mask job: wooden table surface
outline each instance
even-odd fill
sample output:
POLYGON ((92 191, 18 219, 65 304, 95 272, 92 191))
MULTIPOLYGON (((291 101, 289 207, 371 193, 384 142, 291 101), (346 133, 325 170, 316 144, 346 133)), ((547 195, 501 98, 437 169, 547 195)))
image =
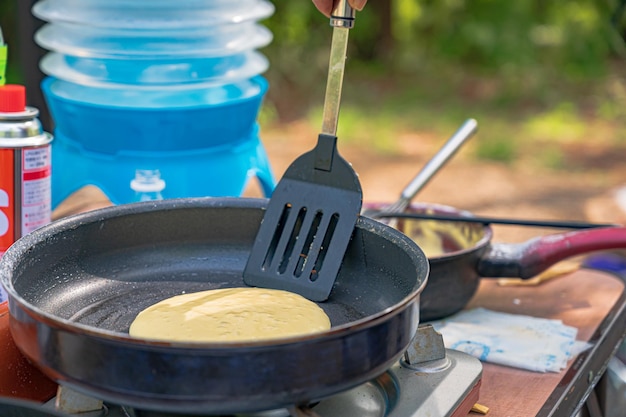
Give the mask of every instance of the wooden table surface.
MULTIPOLYGON (((566 324, 578 328, 578 340, 589 341, 597 332, 599 327, 623 295, 625 288, 621 280, 611 274, 585 269, 580 269, 572 273, 546 281, 536 286, 499 286, 496 279, 482 279, 477 293, 466 308, 484 307, 495 311, 561 320, 566 324)), ((565 379, 571 378, 573 365, 577 361, 573 359, 568 363, 568 368, 559 373, 537 373, 483 362, 483 372, 479 403, 489 407, 488 417, 529 417, 537 415, 550 397, 565 379)), ((54 219, 77 213, 111 205, 107 198, 96 187, 86 187, 76 192, 57 207, 53 215, 54 219)), ((478 413, 469 413, 474 417, 478 413)))
MULTIPOLYGON (((564 324, 576 327, 579 331, 577 339, 588 342, 624 292, 624 283, 615 276, 602 272, 586 269, 581 269, 575 272, 548 281, 536 286, 525 287, 499 286, 494 279, 482 279, 477 293, 467 308, 482 307, 502 312, 527 315, 537 317, 562 320, 564 324)), ((490 408, 489 417, 517 417, 536 416, 548 398, 564 378, 575 360, 570 360, 568 369, 558 373, 541 373, 484 363, 483 375, 479 403, 490 408)))

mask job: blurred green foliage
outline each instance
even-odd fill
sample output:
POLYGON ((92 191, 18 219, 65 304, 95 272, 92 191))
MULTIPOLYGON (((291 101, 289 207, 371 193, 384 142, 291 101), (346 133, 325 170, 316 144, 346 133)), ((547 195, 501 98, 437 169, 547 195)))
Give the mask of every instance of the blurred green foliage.
MULTIPOLYGON (((592 136, 598 125, 618 141, 626 142, 626 80, 624 40, 626 36, 626 0, 519 0, 370 0, 364 10, 357 13, 355 28, 351 30, 347 68, 339 131, 344 140, 358 137, 358 142, 387 153, 397 152, 397 139, 403 131, 428 130, 444 139, 467 117, 477 118, 481 127, 481 139, 475 153, 478 157, 504 161, 514 160, 525 145, 549 140, 557 143, 543 156, 551 166, 564 165, 558 155, 558 140, 574 141, 592 136)), ((316 127, 319 123, 324 93, 331 33, 327 18, 318 12, 309 0, 270 0, 276 7, 274 15, 262 22, 274 33, 273 42, 261 51, 270 59, 270 67, 266 74, 271 86, 260 119, 263 125, 304 118, 316 127)), ((15 36, 19 23, 14 17, 16 0, 0 0, 0 21, 6 37, 15 36)), ((9 48, 9 79, 20 82, 15 49, 9 48)))
MULTIPOLYGON (((361 63, 378 65, 385 54, 375 47, 380 39, 392 38, 393 59, 385 64, 385 70, 420 68, 430 62, 443 63, 481 71, 522 71, 538 65, 553 66, 568 76, 596 76, 605 72, 607 59, 623 52, 623 40, 619 35, 624 28, 620 10, 621 0, 571 0, 565 1, 525 0, 520 1, 482 0, 371 0, 363 11, 357 14, 356 26, 351 33, 352 48, 350 58, 361 63), (384 25, 384 18, 389 19, 388 25, 384 25)), ((273 17, 264 22, 275 34, 274 42, 267 50, 276 65, 295 64, 291 59, 298 55, 302 64, 314 62, 311 55, 326 44, 329 32, 324 26, 324 19, 307 0, 272 0, 277 9, 273 17)))
POLYGON ((16 18, 17 13, 16 10, 17 5, 14 1, 0 0, 0 27, 2 30, 4 41, 8 46, 6 76, 7 83, 22 83, 22 78, 18 64, 17 49, 17 42, 18 22, 16 18))
MULTIPOLYGON (((625 139, 626 101, 624 70, 626 23, 625 0, 510 1, 490 0, 370 0, 365 9, 357 14, 355 26, 351 32, 339 134, 386 153, 394 153, 394 137, 407 130, 429 130, 445 139, 467 117, 476 117, 483 128, 474 156, 508 162, 516 159, 522 149, 543 141, 573 141, 592 136, 596 124, 612 123, 616 128, 605 130, 621 141, 625 139)), ((320 118, 331 31, 327 20, 306 0, 274 0, 276 13, 264 22, 274 33, 274 42, 263 50, 270 60, 270 97, 266 102, 274 115, 285 120, 306 116, 314 126, 320 118)), ((541 153, 544 165, 558 168, 565 165, 559 156, 558 143, 541 153)))
POLYGON ((547 2, 542 0, 507 2, 496 0, 477 0, 469 1, 446 0, 420 2, 424 7, 414 23, 414 29, 411 33, 416 39, 422 39, 422 47, 428 47, 431 58, 438 57, 477 69, 489 70, 505 68, 516 72, 531 67, 550 64, 569 74, 596 75, 603 72, 606 60, 612 53, 610 46, 614 35, 610 20, 610 11, 607 3, 602 3, 596 0, 580 0, 547 2))
MULTIPOLYGON (((399 73, 424 76, 446 72, 448 77, 455 77, 450 69, 499 78, 505 92, 527 91, 527 82, 542 84, 537 77, 554 77, 581 80, 605 76, 610 59, 625 56, 624 39, 626 33, 625 0, 572 0, 562 1, 529 0, 513 1, 489 0, 370 0, 364 10, 357 13, 356 27, 352 30, 349 57, 351 70, 367 75, 392 77, 399 73)), ((331 33, 327 19, 318 12, 309 0, 270 0, 276 7, 274 15, 262 22, 274 33, 274 41, 263 50, 272 63, 268 78, 303 96, 305 105, 313 82, 316 94, 318 80, 324 77, 331 33)), ((17 34, 16 0, 1 0, 0 5, 0 22, 8 39, 17 34)), ((14 70, 17 61, 9 60, 14 70)))

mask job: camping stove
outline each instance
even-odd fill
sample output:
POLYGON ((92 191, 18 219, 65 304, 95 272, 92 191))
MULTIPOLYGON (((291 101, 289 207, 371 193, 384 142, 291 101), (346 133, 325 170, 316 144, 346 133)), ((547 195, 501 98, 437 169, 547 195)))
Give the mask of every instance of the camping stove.
MULTIPOLYGON (((295 407, 252 413, 233 415, 240 417, 418 417, 424 416, 443 417, 467 416, 472 406, 477 402, 482 371, 482 364, 476 359, 461 352, 445 349, 442 337, 428 324, 419 327, 416 337, 402 359, 384 373, 375 379, 347 391, 335 395, 305 407, 295 407)), ((82 417, 179 417, 183 415, 144 410, 103 403, 62 387, 58 397, 43 405, 43 409, 54 410, 61 415, 73 416, 77 413, 82 417)))

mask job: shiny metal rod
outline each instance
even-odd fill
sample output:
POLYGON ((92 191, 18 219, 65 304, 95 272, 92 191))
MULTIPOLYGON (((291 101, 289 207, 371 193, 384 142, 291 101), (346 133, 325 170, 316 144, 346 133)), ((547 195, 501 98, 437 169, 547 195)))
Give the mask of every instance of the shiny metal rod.
POLYGON ((330 24, 333 28, 326 90, 323 113, 322 129, 321 133, 336 136, 345 68, 345 64, 347 52, 349 30, 354 24, 355 10, 349 5, 347 0, 340 0, 335 8, 331 13, 330 24))

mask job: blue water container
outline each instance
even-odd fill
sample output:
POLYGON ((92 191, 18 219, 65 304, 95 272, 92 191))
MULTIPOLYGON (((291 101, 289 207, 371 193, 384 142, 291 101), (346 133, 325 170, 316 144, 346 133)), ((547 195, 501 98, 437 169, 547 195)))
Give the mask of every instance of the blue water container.
POLYGON ((91 184, 100 187, 115 204, 134 201, 135 193, 130 185, 138 169, 157 171, 166 185, 162 192, 164 198, 207 196, 240 196, 252 176, 257 178, 265 195, 269 196, 275 184, 267 156, 259 137, 258 114, 268 84, 261 75, 268 67, 268 60, 256 50, 270 43, 273 35, 259 21, 271 15, 275 8, 266 0, 125 0, 41 0, 33 8, 33 14, 48 23, 36 33, 35 42, 50 51, 39 64, 48 76, 41 85, 55 124, 55 143, 52 150, 53 160, 52 189, 53 207, 83 185, 91 184))

